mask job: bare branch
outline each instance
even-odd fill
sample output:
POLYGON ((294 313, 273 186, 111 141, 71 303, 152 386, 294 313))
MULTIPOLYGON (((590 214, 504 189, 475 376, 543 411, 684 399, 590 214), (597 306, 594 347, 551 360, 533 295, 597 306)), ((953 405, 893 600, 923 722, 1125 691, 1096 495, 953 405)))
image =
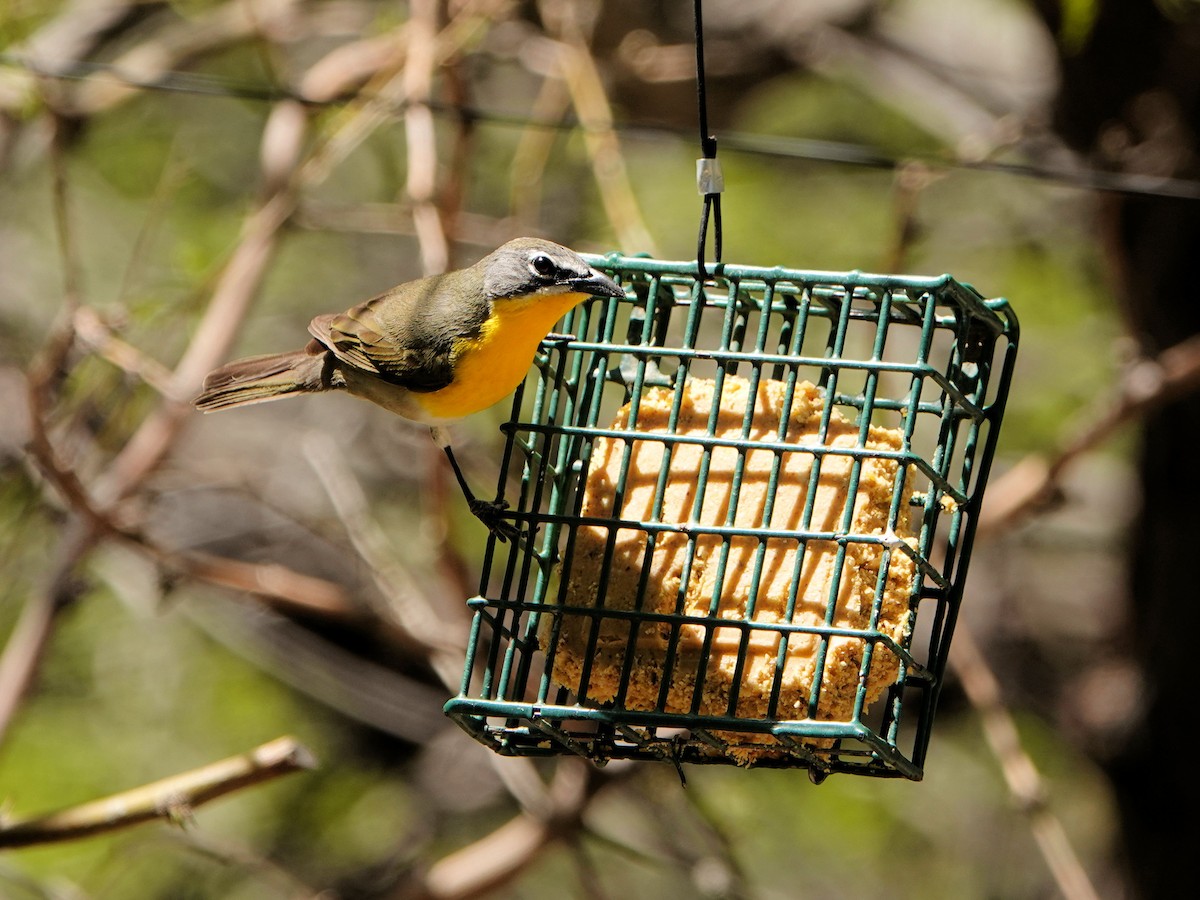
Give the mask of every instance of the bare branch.
POLYGON ((351 618, 359 614, 343 587, 330 581, 301 573, 280 564, 257 564, 211 554, 171 552, 143 540, 138 544, 168 565, 198 580, 257 596, 278 609, 319 615, 329 618, 351 618))
POLYGON ((331 501, 356 550, 368 566, 388 605, 377 612, 382 619, 396 624, 423 646, 431 657, 438 673, 448 688, 457 689, 461 671, 461 658, 466 645, 465 623, 448 621, 444 611, 434 606, 429 591, 406 566, 397 560, 397 555, 383 531, 371 517, 368 499, 334 441, 321 433, 311 433, 303 441, 304 453, 331 501))
POLYGON ((1155 359, 1142 359, 1127 370, 1116 392, 1116 400, 1062 446, 1056 455, 1047 462, 1037 458, 1028 458, 994 481, 987 495, 998 500, 985 505, 979 526, 980 533, 988 533, 1012 525, 1051 501, 1056 495, 1062 473, 1078 457, 1106 440, 1121 427, 1172 401, 1200 388, 1200 335, 1196 335, 1162 351, 1155 359))
MULTIPOLYGON (((4 733, 36 670, 52 628, 55 613, 81 590, 72 574, 94 546, 109 533, 109 514, 100 512, 132 494, 169 453, 192 409, 181 398, 191 395, 205 373, 219 363, 233 343, 272 256, 279 231, 295 209, 299 179, 281 178, 274 172, 276 187, 245 221, 240 241, 221 275, 210 304, 194 336, 166 384, 164 401, 140 426, 98 481, 90 497, 74 475, 58 464, 44 428, 50 406, 49 387, 74 340, 75 284, 70 275, 74 268, 70 233, 60 235, 67 281, 63 326, 52 335, 30 373, 30 410, 34 425, 34 451, 82 518, 69 525, 44 588, 32 596, 0 659, 0 738, 4 733)), ((64 174, 55 178, 56 207, 64 211, 55 218, 61 228, 67 228, 64 174)), ((311 184, 328 172, 327 167, 309 165, 303 172, 311 184)), ((271 159, 299 159, 299 153, 284 153, 275 147, 271 159)), ((285 133, 298 142, 303 139, 306 129, 293 129, 285 133)), ((362 117, 350 116, 351 126, 362 117)))
MULTIPOLYGON (((42 416, 32 418, 29 452, 38 467, 65 499, 72 510, 87 527, 88 541, 102 537, 117 538, 138 548, 161 563, 199 580, 261 596, 274 606, 341 618, 354 616, 357 611, 341 587, 323 579, 305 575, 278 564, 256 564, 209 554, 169 550, 120 520, 118 514, 98 507, 74 471, 60 462, 45 430, 42 416)), ((0 677, 0 687, 8 682, 0 677)))
MULTIPOLYGON (((509 205, 512 216, 522 223, 536 223, 540 218, 538 214, 541 203, 543 176, 552 149, 559 136, 554 130, 537 125, 529 125, 524 128, 513 156, 509 205)), ((570 96, 561 80, 548 78, 543 80, 540 90, 533 103, 530 118, 539 123, 563 119, 570 105, 570 96)))
POLYGON ((571 840, 579 831, 586 808, 606 780, 580 760, 564 759, 559 764, 550 792, 551 808, 546 816, 538 816, 522 813, 474 843, 444 857, 432 866, 417 885, 406 886, 399 896, 427 900, 470 900, 509 882, 524 871, 557 840, 571 840))
MULTIPOLYGON (((47 451, 47 458, 53 460, 46 424, 57 384, 64 371, 67 357, 75 342, 73 315, 80 303, 79 266, 69 211, 66 165, 63 153, 64 123, 55 116, 50 158, 53 175, 53 201, 58 240, 64 274, 64 298, 57 324, 30 366, 27 383, 31 444, 47 451)), ((78 553, 85 552, 89 541, 87 529, 69 527, 61 540, 58 563, 47 580, 46 587, 28 598, 0 658, 0 742, 33 680, 53 630, 57 614, 77 595, 80 585, 73 576, 78 553)), ((64 482, 85 497, 82 486, 73 477, 64 482)))
POLYGON ((80 342, 106 360, 128 374, 147 384, 162 396, 177 401, 188 399, 183 397, 172 397, 170 393, 174 388, 170 369, 132 345, 116 336, 99 314, 91 306, 82 306, 74 313, 73 324, 75 333, 80 342))
POLYGON ((984 659, 969 629, 961 622, 957 625, 949 661, 973 706, 980 715, 987 741, 999 763, 1010 792, 1028 821, 1035 840, 1063 896, 1068 900, 1098 900, 1098 896, 1075 852, 1060 821, 1048 808, 1046 787, 1035 765, 1023 747, 1015 724, 1002 699, 999 683, 984 659))
POLYGON ((127 827, 156 819, 163 819, 175 824, 186 823, 195 808, 218 797, 295 772, 316 768, 316 759, 309 750, 290 737, 282 737, 242 754, 101 799, 48 814, 0 824, 0 848, 12 848, 78 839, 127 827))
POLYGON ((891 244, 883 262, 881 272, 901 272, 907 269, 907 257, 920 233, 918 211, 921 195, 939 176, 922 162, 908 162, 898 166, 894 174, 893 191, 893 205, 895 228, 891 244))
POLYGON ((582 127, 584 140, 591 161, 600 199, 620 245, 628 252, 656 252, 654 241, 642 215, 630 182, 612 111, 597 64, 587 44, 573 3, 554 3, 554 14, 544 17, 557 25, 559 41, 553 45, 561 76, 565 82, 582 127))
POLYGON ((427 106, 432 96, 432 82, 436 56, 438 0, 411 0, 408 33, 408 50, 403 80, 405 106, 404 117, 407 153, 406 193, 412 205, 412 215, 421 252, 423 274, 438 274, 446 270, 449 260, 449 246, 439 210, 435 202, 438 157, 432 110, 427 106))
POLYGON ((298 86, 299 95, 310 102, 327 103, 365 84, 382 71, 396 72, 401 68, 407 48, 407 41, 404 35, 405 23, 384 34, 365 38, 345 44, 329 52, 306 72, 298 86))
MULTIPOLYGON (((137 84, 152 82, 198 57, 226 46, 251 39, 264 28, 282 28, 297 17, 302 0, 232 0, 226 4, 160 28, 151 38, 139 42, 112 62, 120 77, 99 73, 82 81, 71 93, 66 110, 75 115, 93 115, 106 111, 137 93, 137 84)), ((73 59, 61 59, 60 64, 69 63, 73 59)))

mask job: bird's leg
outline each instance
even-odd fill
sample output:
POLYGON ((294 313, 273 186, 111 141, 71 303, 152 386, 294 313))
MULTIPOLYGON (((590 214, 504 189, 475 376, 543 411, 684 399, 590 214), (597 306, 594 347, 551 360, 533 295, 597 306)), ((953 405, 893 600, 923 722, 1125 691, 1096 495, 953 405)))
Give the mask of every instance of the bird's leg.
POLYGON ((441 426, 431 426, 431 433, 435 441, 442 449, 449 461, 456 479, 472 513, 481 521, 496 538, 503 542, 511 538, 515 541, 520 535, 519 529, 513 524, 502 519, 499 514, 509 507, 508 501, 499 500, 482 500, 477 498, 471 489, 452 451, 448 433, 441 426))

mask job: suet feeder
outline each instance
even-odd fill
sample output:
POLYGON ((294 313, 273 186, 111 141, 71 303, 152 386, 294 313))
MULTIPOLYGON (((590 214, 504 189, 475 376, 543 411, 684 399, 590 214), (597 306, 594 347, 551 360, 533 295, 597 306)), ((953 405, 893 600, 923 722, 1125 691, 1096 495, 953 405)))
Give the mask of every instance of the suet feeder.
POLYGON ((702 276, 696 263, 611 255, 588 258, 625 287, 624 299, 592 298, 573 310, 545 342, 502 430, 506 438, 499 496, 512 504, 504 515, 523 530, 521 540, 488 543, 460 692, 445 710, 474 737, 503 755, 536 756, 575 753, 601 764, 613 759, 807 768, 815 781, 834 771, 920 779, 1017 348, 1018 323, 1005 299, 988 299, 950 277, 922 278, 716 264, 702 276))

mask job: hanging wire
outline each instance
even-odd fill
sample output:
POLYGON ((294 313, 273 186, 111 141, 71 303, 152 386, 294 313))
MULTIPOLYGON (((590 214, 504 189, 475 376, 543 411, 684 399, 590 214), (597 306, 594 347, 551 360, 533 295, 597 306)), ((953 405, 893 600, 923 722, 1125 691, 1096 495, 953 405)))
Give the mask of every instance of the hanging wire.
MULTIPOLYGON (((722 145, 728 150, 766 158, 833 163, 889 171, 903 164, 919 162, 936 169, 985 172, 1037 180, 1080 189, 1128 195, 1200 200, 1200 181, 1140 174, 1102 171, 1081 166, 1057 166, 993 160, 950 159, 929 155, 895 155, 861 144, 774 135, 730 132, 722 135, 722 145)), ((73 61, 65 68, 50 68, 18 54, 0 52, 0 65, 11 66, 40 77, 68 81, 84 80, 102 74, 132 89, 258 102, 277 102, 288 98, 314 109, 343 106, 355 99, 373 99, 371 92, 317 101, 285 88, 250 84, 219 76, 171 69, 152 78, 137 78, 108 63, 73 61)), ((424 104, 436 113, 468 118, 479 123, 518 128, 532 127, 571 132, 585 124, 571 117, 549 118, 434 100, 424 104)), ((663 125, 626 122, 611 125, 622 134, 637 137, 684 136, 684 130, 663 125)), ((402 112, 405 104, 401 100, 391 105, 394 112, 402 112)))
POLYGON ((708 278, 704 263, 705 250, 710 216, 711 211, 714 229, 714 255, 716 263, 720 264, 722 256, 722 244, 721 193, 724 189, 724 181, 717 155, 717 139, 709 132, 707 110, 707 97, 703 37, 702 0, 694 0, 694 10, 698 115, 699 132, 702 157, 697 163, 697 187, 703 198, 697 245, 697 268, 701 281, 708 278))

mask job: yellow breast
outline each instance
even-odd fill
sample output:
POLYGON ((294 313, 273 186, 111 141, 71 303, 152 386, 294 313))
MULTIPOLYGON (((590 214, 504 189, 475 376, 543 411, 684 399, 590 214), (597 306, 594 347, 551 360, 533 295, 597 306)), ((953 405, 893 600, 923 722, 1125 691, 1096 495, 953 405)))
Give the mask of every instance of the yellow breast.
POLYGON ((493 314, 475 339, 461 341, 457 347, 453 381, 445 388, 431 393, 411 395, 430 417, 438 419, 459 418, 488 408, 513 392, 528 372, 538 345, 557 320, 587 296, 581 293, 552 294, 496 301, 493 314))

